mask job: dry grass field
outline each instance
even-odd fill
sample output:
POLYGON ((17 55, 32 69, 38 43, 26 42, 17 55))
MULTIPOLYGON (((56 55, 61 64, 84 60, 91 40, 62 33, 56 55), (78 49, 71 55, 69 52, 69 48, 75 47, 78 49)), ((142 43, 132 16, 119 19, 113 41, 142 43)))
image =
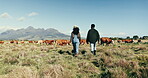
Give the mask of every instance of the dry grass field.
POLYGON ((97 45, 97 55, 95 56, 90 53, 90 46, 86 44, 87 45, 80 45, 79 54, 77 57, 74 57, 71 51, 72 51, 72 45, 62 46, 49 45, 41 44, 26 43, 22 44, 12 44, 8 43, 0 44, 0 78, 148 78, 148 43, 144 42, 142 43, 118 43, 112 44, 108 46, 97 45))

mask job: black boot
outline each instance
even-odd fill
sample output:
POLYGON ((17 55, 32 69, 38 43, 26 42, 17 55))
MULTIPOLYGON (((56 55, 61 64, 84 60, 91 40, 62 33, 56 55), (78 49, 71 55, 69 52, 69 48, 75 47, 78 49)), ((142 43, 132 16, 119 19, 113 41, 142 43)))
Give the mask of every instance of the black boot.
POLYGON ((94 50, 94 55, 96 55, 96 50, 94 50))

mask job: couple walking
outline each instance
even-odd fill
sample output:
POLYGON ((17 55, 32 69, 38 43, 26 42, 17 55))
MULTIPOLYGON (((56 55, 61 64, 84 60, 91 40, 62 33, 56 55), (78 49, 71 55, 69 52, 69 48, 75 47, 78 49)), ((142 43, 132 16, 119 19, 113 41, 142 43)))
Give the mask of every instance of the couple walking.
MULTIPOLYGON (((86 40, 87 44, 90 43, 91 51, 95 56, 96 54, 96 42, 98 41, 99 43, 100 36, 98 32, 95 28, 95 24, 91 24, 91 29, 88 31, 87 35, 87 39, 86 40)), ((81 40, 80 31, 79 33, 79 28, 76 26, 74 26, 73 31, 72 30, 70 41, 72 42, 73 46, 73 50, 75 54, 75 56, 77 56, 79 52, 79 45, 81 40)))

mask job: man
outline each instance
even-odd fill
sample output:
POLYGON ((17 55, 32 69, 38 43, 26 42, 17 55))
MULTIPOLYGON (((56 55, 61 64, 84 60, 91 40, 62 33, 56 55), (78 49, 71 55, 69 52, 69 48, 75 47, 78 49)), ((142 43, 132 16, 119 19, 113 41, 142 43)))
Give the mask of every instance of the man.
POLYGON ((95 56, 96 54, 96 42, 98 41, 99 44, 100 36, 98 32, 95 28, 95 24, 91 24, 91 28, 88 32, 87 35, 87 39, 86 40, 87 44, 90 43, 91 51, 95 56))

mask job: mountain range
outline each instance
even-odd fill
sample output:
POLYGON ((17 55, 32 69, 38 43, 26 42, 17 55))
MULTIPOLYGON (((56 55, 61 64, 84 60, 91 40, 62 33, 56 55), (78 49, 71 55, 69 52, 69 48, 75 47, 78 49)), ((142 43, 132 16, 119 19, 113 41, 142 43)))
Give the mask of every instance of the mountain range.
POLYGON ((39 28, 37 29, 31 26, 28 26, 30 27, 20 29, 14 30, 13 29, 9 30, 6 31, 1 33, 0 36, 0 40, 44 40, 59 39, 68 39, 71 37, 68 35, 66 35, 53 28, 43 29, 45 28, 39 28))

